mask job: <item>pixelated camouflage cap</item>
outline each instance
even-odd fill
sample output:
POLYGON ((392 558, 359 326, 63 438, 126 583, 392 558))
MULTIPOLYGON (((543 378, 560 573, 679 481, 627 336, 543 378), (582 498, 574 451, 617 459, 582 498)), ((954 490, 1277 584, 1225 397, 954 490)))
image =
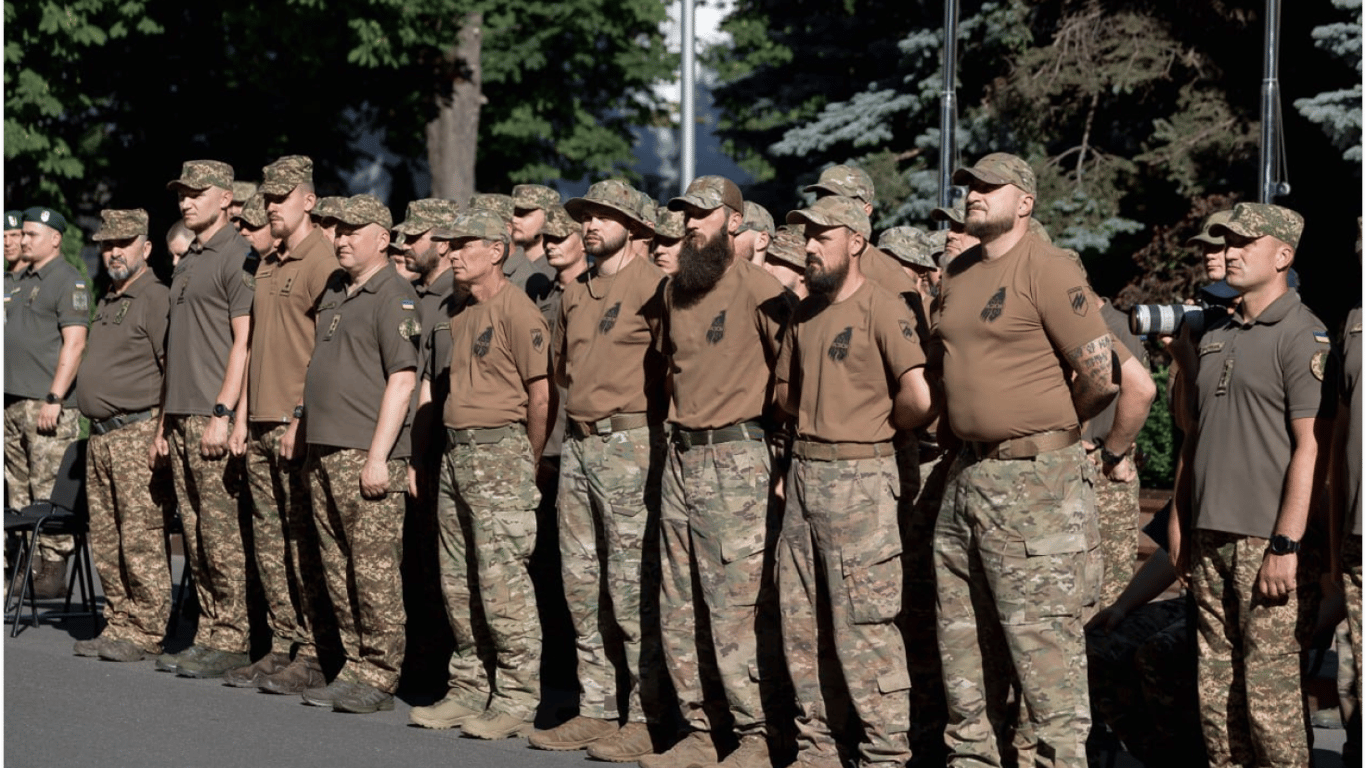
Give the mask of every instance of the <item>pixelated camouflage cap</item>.
POLYGON ((1220 237, 1226 232, 1231 232, 1242 237, 1255 239, 1264 236, 1272 236, 1296 249, 1305 224, 1303 217, 1294 210, 1276 205, 1257 203, 1239 203, 1234 208, 1230 219, 1227 223, 1211 226, 1211 234, 1220 237))
POLYGON ((744 201, 744 216, 742 224, 737 233, 746 231, 765 232, 772 236, 776 235, 776 228, 773 218, 767 209, 756 203, 749 201, 744 201))
POLYGON ((931 250, 928 235, 917 227, 909 226, 899 226, 883 231, 878 240, 878 248, 887 253, 906 265, 932 269, 938 268, 931 256, 931 250))
POLYGON ((958 169, 954 172, 952 180, 955 185, 965 186, 970 184, 970 179, 974 178, 991 185, 999 185, 1012 184, 1027 193, 1036 194, 1036 180, 1032 168, 1021 158, 1008 153, 997 152, 989 154, 981 158, 971 167, 958 169))
POLYGON ((935 230, 927 233, 926 240, 931 258, 937 265, 940 257, 946 249, 947 241, 947 230, 935 230))
POLYGON ((143 209, 105 209, 100 211, 101 221, 100 229, 92 236, 92 241, 121 240, 147 236, 149 229, 149 217, 147 211, 143 209))
POLYGON ((312 217, 320 220, 328 218, 338 219, 344 209, 346 198, 341 196, 328 196, 319 198, 310 214, 312 217))
POLYGON ((744 205, 743 196, 738 186, 733 181, 721 176, 709 175, 696 178, 689 185, 684 195, 671 199, 667 206, 671 210, 681 210, 689 206, 707 211, 711 211, 724 205, 734 211, 743 213, 744 205))
POLYGON ((1214 226, 1226 224, 1230 221, 1233 211, 1232 209, 1211 213, 1202 223, 1200 232, 1186 241, 1185 246, 1194 247, 1198 244, 1205 244, 1217 247, 1221 247, 1226 244, 1222 235, 1216 237, 1211 231, 1214 226))
POLYGON ((938 222, 945 221, 960 225, 964 225, 966 221, 965 208, 965 200, 959 197, 959 200, 951 206, 943 206, 934 208, 931 213, 931 220, 938 222))
POLYGON ((449 227, 459 212, 459 205, 454 201, 437 198, 427 198, 412 201, 407 205, 404 220, 394 227, 395 231, 405 236, 416 236, 431 229, 449 227))
POLYGON ((526 210, 534 209, 549 210, 552 206, 561 204, 561 196, 557 191, 546 186, 534 184, 522 184, 514 187, 512 193, 514 208, 526 210))
POLYGON ((686 233, 685 220, 684 214, 680 211, 673 211, 666 208, 660 208, 656 220, 655 237, 671 240, 681 239, 686 233))
POLYGON ((183 162, 181 177, 167 183, 167 189, 183 188, 198 191, 213 187, 231 190, 234 174, 232 166, 224 162, 212 160, 196 160, 183 162))
POLYGON ((506 221, 495 211, 478 208, 472 208, 458 214, 450 226, 433 229, 432 238, 438 240, 456 240, 468 238, 478 238, 483 240, 498 241, 506 244, 509 240, 506 221))
POLYGON ((777 231, 764 255, 766 259, 783 263, 800 271, 805 271, 805 238, 801 225, 785 224, 777 231))
POLYGON ((356 227, 364 226, 368 224, 376 224, 386 230, 391 230, 393 225, 391 212, 385 204, 377 197, 371 194, 361 194, 348 198, 337 218, 345 224, 356 227))
POLYGON ((42 206, 35 206, 24 210, 22 218, 24 222, 38 222, 51 228, 60 233, 64 233, 66 228, 66 220, 61 214, 50 208, 42 206))
POLYGON ((4 231, 18 230, 22 229, 23 212, 20 210, 11 210, 5 212, 5 222, 4 231))
POLYGON ((868 173, 862 169, 847 165, 835 165, 822 172, 817 183, 804 188, 803 192, 823 192, 834 195, 859 199, 868 204, 872 204, 876 196, 872 180, 868 173))
POLYGON ((504 219, 506 225, 510 225, 513 217, 515 205, 512 197, 508 195, 492 193, 479 193, 472 196, 468 208, 492 211, 504 219))
POLYGON ((269 218, 265 207, 264 192, 258 191, 245 200, 241 213, 235 216, 254 231, 269 224, 269 218))
POLYGON ((653 235, 654 224, 658 217, 659 205, 657 201, 645 192, 637 190, 637 201, 639 214, 639 218, 646 224, 650 234, 653 235))
POLYGON ((263 181, 260 190, 267 195, 287 195, 300 184, 313 184, 313 163, 310 157, 299 155, 288 155, 280 158, 263 168, 263 181))
POLYGON ((610 179, 593 183, 583 197, 573 198, 565 202, 564 207, 568 214, 576 220, 582 222, 594 207, 605 208, 624 214, 628 219, 628 226, 637 229, 653 228, 653 221, 647 222, 641 215, 642 195, 632 186, 622 179, 610 179))
POLYGON ((786 215, 786 223, 793 224, 808 222, 827 227, 843 226, 868 238, 871 234, 871 225, 861 202, 854 198, 834 195, 818 198, 810 208, 792 211, 786 215))
POLYGON ((233 194, 233 200, 239 203, 243 203, 255 194, 259 190, 259 186, 255 182, 234 180, 231 185, 231 190, 233 194))
POLYGON ((1035 217, 1030 217, 1028 224, 1028 232, 1034 235, 1048 244, 1052 246, 1052 240, 1050 235, 1042 224, 1035 217))
POLYGON ((582 229, 581 225, 570 216, 562 205, 556 204, 549 207, 546 214, 546 221, 542 231, 543 236, 558 239, 566 238, 575 233, 581 233, 582 229))

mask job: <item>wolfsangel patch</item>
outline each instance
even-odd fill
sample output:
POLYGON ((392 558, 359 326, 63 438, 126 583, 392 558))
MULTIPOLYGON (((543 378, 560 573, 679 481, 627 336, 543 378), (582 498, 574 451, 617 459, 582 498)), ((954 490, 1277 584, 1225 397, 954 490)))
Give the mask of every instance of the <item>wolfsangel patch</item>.
POLYGON ((1326 332, 1318 331, 1314 331, 1313 334, 1315 341, 1325 344, 1329 344, 1330 340, 1328 335, 1326 332))
POLYGON ((1329 354, 1326 350, 1315 352, 1311 359, 1311 371, 1317 380, 1324 381, 1325 371, 1329 354))

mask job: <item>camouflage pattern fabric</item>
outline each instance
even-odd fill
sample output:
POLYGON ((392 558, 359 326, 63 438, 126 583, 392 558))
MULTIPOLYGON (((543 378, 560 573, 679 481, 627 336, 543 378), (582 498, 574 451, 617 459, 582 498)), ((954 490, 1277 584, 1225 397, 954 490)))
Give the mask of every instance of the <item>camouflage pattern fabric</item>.
POLYGON ((817 762, 800 753, 813 752, 820 759, 838 761, 822 691, 819 647, 807 617, 828 609, 837 662, 849 691, 849 700, 863 727, 859 748, 861 765, 891 764, 902 766, 910 757, 908 735, 910 720, 906 650, 896 620, 902 605, 901 537, 896 534, 901 482, 894 457, 830 462, 794 459, 788 482, 788 499, 778 557, 780 603, 782 607, 784 649, 799 708, 797 720, 799 759, 817 762))
POLYGON ((743 213, 744 203, 742 193, 734 182, 722 176, 710 175, 696 178, 690 183, 683 196, 672 198, 668 205, 669 210, 682 211, 686 205, 709 211, 725 205, 733 211, 743 213))
POLYGON ((991 635, 999 628, 1029 716, 1021 743, 1034 744, 1036 765, 1085 766, 1085 740, 1091 725, 1082 619, 1085 607, 1096 602, 1100 578, 1095 551, 1099 544, 1092 489, 1094 468, 1084 457, 1080 443, 1026 460, 975 459, 965 452, 957 458, 950 473, 934 537, 935 570, 939 612, 937 626, 949 715, 945 738, 951 764, 1001 765, 1002 755, 990 718, 989 700, 1003 700, 988 687, 1000 684, 987 678, 991 635))
POLYGON ((146 451, 158 424, 154 417, 102 435, 91 435, 88 442, 86 472, 89 509, 89 538, 94 562, 105 598, 104 617, 106 625, 100 636, 115 640, 126 640, 154 653, 160 650, 170 613, 171 576, 164 531, 166 518, 174 504, 174 487, 168 466, 153 472, 147 466, 146 451))
MULTIPOLYGON (((22 508, 37 500, 49 498, 67 446, 79 436, 79 409, 62 407, 54 434, 40 434, 37 430, 37 416, 43 404, 42 400, 22 399, 4 408, 5 472, 6 502, 9 507, 22 508)), ((68 535, 41 537, 37 552, 44 561, 61 561, 75 551, 74 540, 68 535)))
POLYGON ((1197 627, 1199 710, 1211 767, 1242 765, 1307 766, 1310 761, 1309 715, 1302 692, 1301 650, 1313 628, 1318 606, 1318 574, 1311 551, 1300 550, 1298 587, 1294 595, 1275 605, 1255 595, 1255 584, 1268 544, 1266 539, 1198 529, 1193 534, 1191 590, 1197 604, 1197 627))
POLYGON ((194 190, 202 190, 211 187, 216 187, 227 190, 233 190, 234 170, 232 166, 224 162, 212 160, 195 160, 183 162, 180 178, 167 182, 167 189, 174 189, 181 186, 194 190))
POLYGON ((803 192, 825 192, 830 194, 857 199, 870 205, 875 199, 874 184, 869 174, 861 168, 845 165, 835 165, 823 171, 816 184, 805 187, 803 192))
MULTIPOLYGON (((1338 676, 1340 690, 1347 687, 1346 696, 1340 695, 1340 699, 1349 699, 1351 704, 1351 712, 1344 707, 1344 722, 1348 736, 1344 751, 1344 765, 1359 764, 1361 760, 1361 737, 1362 621, 1363 592, 1362 587, 1362 536, 1344 535, 1341 552, 1344 591, 1348 614, 1347 624, 1351 660, 1350 667, 1344 670, 1340 665, 1338 676), (1350 677, 1350 682, 1344 681, 1345 677, 1350 677)), ((1348 656, 1339 644, 1340 657, 1348 656)))
POLYGON ((143 209, 105 209, 100 211, 101 221, 100 229, 90 238, 97 243, 108 240, 120 240, 148 235, 148 213, 143 209))
MULTIPOLYGON (((910 702, 912 715, 910 735, 912 754, 926 765, 943 765, 945 749, 943 735, 948 716, 943 683, 943 671, 937 645, 936 626, 936 600, 933 547, 935 526, 952 462, 942 457, 917 466, 918 490, 908 493, 908 483, 903 479, 901 500, 901 525, 903 576, 902 632, 907 650, 908 671, 911 682, 910 702)), ((914 441, 898 453, 899 464, 902 456, 918 461, 918 444, 914 441)))
POLYGON ((454 444, 445 455, 437 507, 441 544, 441 583, 456 646, 450 661, 450 697, 476 710, 489 709, 530 720, 540 700, 541 633, 533 586, 528 568, 536 537, 536 512, 540 499, 530 445, 523 431, 490 445, 454 444))
POLYGON ((1292 248, 1296 247, 1304 226, 1304 218, 1294 210, 1279 206, 1260 203, 1238 203, 1234 208, 1230 217, 1225 223, 1216 223, 1209 225, 1209 235, 1221 239, 1225 232, 1231 232, 1242 237, 1255 239, 1264 236, 1270 236, 1289 244, 1292 248))
POLYGON ((263 181, 258 191, 265 195, 278 196, 288 195, 300 184, 313 184, 313 163, 310 157, 299 155, 287 155, 279 158, 263 168, 263 181))
POLYGON ((238 457, 210 460, 201 457, 199 445, 211 417, 199 415, 166 416, 166 436, 170 444, 170 459, 183 526, 186 558, 192 572, 201 611, 194 643, 208 648, 237 653, 247 652, 249 647, 246 567, 248 555, 244 548, 243 528, 246 523, 241 519, 237 497, 244 488, 244 462, 238 457))
MULTIPOLYGON (((389 491, 379 500, 364 499, 360 492, 360 476, 366 460, 366 451, 310 445, 305 468, 317 531, 324 577, 345 659, 337 679, 363 683, 389 693, 396 692, 405 652, 405 621, 400 570, 406 473, 406 461, 392 458, 386 464, 389 476, 389 491)), ((315 639, 327 636, 318 631, 315 639)))
POLYGON ((663 462, 663 436, 652 437, 649 426, 604 435, 565 440, 561 460, 557 513, 563 587, 575 630, 578 653, 579 715, 604 719, 620 718, 619 692, 626 689, 626 722, 658 722, 660 718, 659 682, 662 650, 658 646, 658 603, 643 596, 657 594, 659 584, 658 516, 659 498, 658 476, 650 470, 663 462))
POLYGON ((1137 477, 1126 483, 1113 482, 1098 472, 1095 491, 1101 541, 1101 553, 1104 564, 1104 574, 1098 606, 1107 606, 1114 603, 1132 578, 1138 547, 1139 485, 1137 477))
POLYGON ((987 184, 994 185, 1012 184, 1028 194, 1036 194, 1036 180, 1034 172, 1027 162, 1017 156, 1007 153, 995 152, 982 157, 971 168, 960 168, 954 172, 952 180, 955 185, 966 186, 970 184, 970 179, 975 178, 987 184))

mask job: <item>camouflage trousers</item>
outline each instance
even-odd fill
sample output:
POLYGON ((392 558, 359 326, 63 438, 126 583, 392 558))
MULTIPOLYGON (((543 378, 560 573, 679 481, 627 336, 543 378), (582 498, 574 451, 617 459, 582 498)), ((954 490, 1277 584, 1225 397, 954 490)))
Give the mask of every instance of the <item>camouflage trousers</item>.
POLYGON ((244 528, 251 523, 242 519, 237 497, 244 488, 244 461, 236 456, 211 461, 202 457, 199 444, 211 417, 198 415, 168 416, 165 420, 166 435, 170 445, 170 458, 182 523, 187 564, 191 567, 200 608, 200 616, 194 641, 196 645, 231 652, 247 652, 249 648, 249 627, 247 603, 247 555, 244 542, 244 528))
POLYGON ((761 593, 769 594, 764 579, 768 543, 773 538, 768 524, 769 458, 765 443, 760 441, 744 440, 685 448, 676 444, 669 447, 663 479, 661 513, 661 631, 666 663, 688 728, 709 733, 713 728, 713 716, 729 716, 738 734, 766 734, 764 703, 760 685, 779 646, 778 638, 759 635, 761 593), (708 694, 719 687, 729 712, 707 713, 708 694))
POLYGON ((441 473, 437 512, 441 543, 440 560, 442 590, 456 647, 449 662, 450 697, 476 710, 488 709, 530 719, 539 703, 541 638, 535 595, 528 568, 536 537, 536 511, 540 500, 530 444, 523 430, 494 444, 472 445, 452 440, 441 473))
POLYGON ((901 628, 907 651, 907 665, 911 683, 910 702, 912 716, 910 736, 911 750, 917 761, 929 765, 943 764, 944 730, 947 720, 942 668, 936 637, 936 595, 933 548, 935 527, 952 461, 942 457, 919 465, 919 492, 907 499, 905 480, 900 500, 903 579, 903 601, 901 628))
POLYGON ((317 612, 316 574, 322 573, 317 532, 301 461, 288 461, 280 454, 280 442, 287 428, 287 424, 251 423, 246 453, 246 474, 253 507, 252 528, 256 564, 265 600, 266 617, 271 633, 271 652, 289 654, 295 645, 303 656, 317 657, 311 626, 321 618, 317 612))
POLYGON ((659 680, 662 650, 658 647, 658 606, 655 597, 659 589, 658 484, 656 469, 663 461, 663 444, 648 426, 603 435, 566 439, 562 448, 557 512, 562 581, 576 636, 580 716, 617 720, 621 713, 620 700, 625 693, 624 711, 628 722, 656 722, 659 718, 659 680))
POLYGON ((1127 585, 1133 574, 1138 544, 1139 482, 1136 476, 1132 481, 1123 483, 1111 481, 1098 471, 1095 492, 1101 542, 1101 552, 1104 563, 1104 574, 1098 606, 1108 606, 1114 603, 1127 585))
POLYGON ((902 604, 901 538, 898 534, 898 497, 902 488, 895 458, 889 456, 864 460, 822 461, 794 459, 787 484, 788 498, 777 555, 784 653, 796 696, 799 762, 812 765, 839 765, 822 682, 841 677, 862 728, 859 765, 904 765, 910 757, 908 734, 910 726, 909 677, 904 643, 897 622, 902 604), (837 669, 822 671, 820 634, 830 632, 837 669))
POLYGON ((1256 581, 1268 544, 1266 539, 1206 530, 1193 531, 1191 590, 1197 604, 1197 630, 1199 706, 1210 766, 1309 766, 1311 746, 1308 709, 1305 704, 1301 671, 1302 643, 1308 640, 1317 613, 1317 571, 1307 550, 1299 556, 1299 586, 1293 595, 1274 603, 1256 595, 1256 581))
MULTIPOLYGON (((405 652, 405 618, 400 571, 407 465, 404 459, 389 459, 386 464, 389 477, 388 490, 382 498, 371 500, 361 496, 360 479, 366 460, 366 450, 309 445, 305 469, 317 532, 323 574, 345 660, 337 679, 363 683, 389 693, 396 692, 405 652)), ((324 641, 329 633, 317 632, 314 641, 324 641)), ((318 647, 320 655, 332 649, 318 647)))
POLYGON ((1343 585, 1348 614, 1347 625, 1348 642, 1346 650, 1339 642, 1339 658, 1344 659, 1350 655, 1350 664, 1340 665, 1338 676, 1340 699, 1344 704, 1343 709, 1344 723, 1347 734, 1347 743, 1344 749, 1344 765, 1359 763, 1361 755, 1362 629, 1362 536, 1344 534, 1341 550, 1341 566, 1343 573, 1343 585))
MULTIPOLYGON (((39 434, 37 427, 38 412, 44 404, 42 400, 22 399, 5 407, 4 416, 6 504, 13 508, 23 508, 34 501, 49 498, 67 447, 80 433, 79 413, 78 409, 62 407, 54 434, 39 434)), ((74 539, 68 535, 52 535, 41 538, 37 553, 46 561, 60 561, 74 552, 74 539)))
POLYGON ((950 472, 934 538, 935 570, 939 612, 937 626, 948 708, 948 723, 945 734, 950 766, 976 763, 999 767, 1002 759, 990 714, 1005 709, 1000 681, 983 674, 993 670, 983 651, 997 645, 994 635, 1002 638, 1030 718, 1024 728, 1035 748, 1034 762, 1041 766, 1082 766, 1086 764, 1085 741, 1091 725, 1085 652, 1081 620, 1086 607, 1095 603, 1100 581, 1097 553, 1099 541, 1092 488, 1092 465, 1085 461, 1080 444, 1024 460, 975 459, 965 452, 957 458, 950 472))
POLYGON ((171 578, 165 535, 166 516, 174 504, 174 489, 169 467, 149 470, 146 450, 157 428, 156 416, 99 436, 92 434, 88 441, 86 471, 89 512, 89 539, 94 562, 105 597, 103 637, 130 641, 145 649, 158 653, 170 614, 171 578))

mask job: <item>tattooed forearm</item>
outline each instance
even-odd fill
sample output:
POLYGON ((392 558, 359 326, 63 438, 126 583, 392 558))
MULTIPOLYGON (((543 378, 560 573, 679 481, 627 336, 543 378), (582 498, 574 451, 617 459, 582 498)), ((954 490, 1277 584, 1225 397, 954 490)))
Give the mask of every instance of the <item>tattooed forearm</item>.
POLYGON ((1068 353, 1067 358, 1075 373, 1072 383, 1072 399, 1079 420, 1085 422, 1101 412, 1118 392, 1111 340, 1108 334, 1080 346, 1068 353))

